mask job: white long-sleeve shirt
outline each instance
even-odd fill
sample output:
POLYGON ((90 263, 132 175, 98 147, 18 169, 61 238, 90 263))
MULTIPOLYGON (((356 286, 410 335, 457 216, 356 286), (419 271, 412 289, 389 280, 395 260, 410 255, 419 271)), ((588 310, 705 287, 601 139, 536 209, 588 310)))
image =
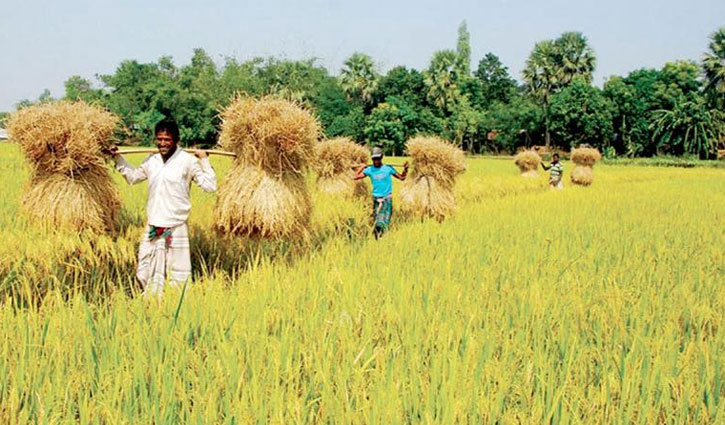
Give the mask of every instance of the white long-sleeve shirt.
POLYGON ((148 224, 158 227, 174 227, 186 222, 191 208, 190 195, 190 186, 192 179, 204 192, 213 192, 217 190, 216 175, 207 158, 200 160, 180 148, 164 163, 160 154, 154 154, 150 156, 138 167, 134 168, 120 155, 116 156, 116 168, 125 178, 129 184, 135 184, 148 179, 149 183, 148 191, 147 214, 148 224))

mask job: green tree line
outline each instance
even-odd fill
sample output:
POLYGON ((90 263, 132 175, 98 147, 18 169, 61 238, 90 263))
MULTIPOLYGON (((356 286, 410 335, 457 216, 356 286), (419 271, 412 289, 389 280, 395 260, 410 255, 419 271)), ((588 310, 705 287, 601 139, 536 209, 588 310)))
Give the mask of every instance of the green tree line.
MULTIPOLYGON (((242 62, 230 57, 219 66, 201 49, 195 49, 189 65, 177 66, 170 57, 162 57, 155 63, 141 63, 131 59, 121 63, 112 75, 99 75, 95 83, 75 75, 66 80, 64 98, 99 103, 123 118, 129 143, 150 144, 150 130, 164 115, 171 115, 179 122, 184 143, 208 146, 216 143, 219 125, 218 113, 236 94, 275 95, 298 101, 317 112, 327 137, 348 136, 361 143, 382 146, 389 153, 402 154, 406 139, 419 133, 443 136, 471 152, 513 153, 520 147, 543 145, 568 149, 583 143, 597 147, 609 156, 696 155, 703 157, 712 156, 723 141, 725 122, 725 26, 713 33, 701 62, 679 61, 665 64, 661 69, 642 68, 623 76, 611 76, 601 88, 591 85, 597 57, 583 34, 569 31, 556 39, 537 42, 527 59, 520 84, 495 54, 487 53, 472 69, 469 31, 464 21, 459 28, 456 48, 434 52, 427 69, 418 70, 398 65, 382 75, 371 56, 355 52, 345 61, 339 75, 333 75, 313 59, 296 61, 262 57, 242 62)), ((37 101, 50 100, 50 94, 46 90, 37 101)), ((24 100, 18 107, 34 103, 24 100)))

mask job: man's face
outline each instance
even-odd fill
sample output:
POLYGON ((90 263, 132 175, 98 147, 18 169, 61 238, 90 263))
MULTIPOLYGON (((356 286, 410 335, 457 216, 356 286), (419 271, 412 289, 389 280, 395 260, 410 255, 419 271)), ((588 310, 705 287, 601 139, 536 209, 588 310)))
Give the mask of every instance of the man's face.
POLYGON ((172 135, 167 131, 163 130, 156 133, 156 144, 160 154, 164 156, 171 154, 176 150, 177 142, 173 140, 172 135))
POLYGON ((554 155, 553 158, 553 162, 557 162, 559 161, 559 157, 558 155, 554 155))
POLYGON ((379 167, 382 166, 382 158, 376 158, 374 159, 373 160, 373 164, 375 167, 379 167))

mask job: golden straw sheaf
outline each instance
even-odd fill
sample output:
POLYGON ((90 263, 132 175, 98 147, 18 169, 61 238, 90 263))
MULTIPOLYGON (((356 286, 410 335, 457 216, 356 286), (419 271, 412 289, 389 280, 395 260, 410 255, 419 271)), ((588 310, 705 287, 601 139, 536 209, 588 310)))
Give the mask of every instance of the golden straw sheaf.
POLYGON ((533 150, 525 150, 520 152, 514 157, 514 161, 515 165, 519 168, 522 176, 525 177, 538 177, 538 168, 541 163, 541 158, 537 152, 533 150))
POLYGON ((592 185, 593 179, 593 167, 595 163, 601 159, 601 153, 596 149, 583 147, 574 149, 571 153, 571 159, 575 165, 571 175, 571 181, 575 184, 586 186, 592 185))
POLYGON ((456 178, 467 169, 464 153, 458 147, 440 138, 419 136, 412 139, 407 143, 407 150, 412 159, 412 172, 401 189, 400 199, 402 212, 421 217, 433 217, 440 221, 456 212, 457 206, 453 192, 456 178))
POLYGON ((81 172, 75 173, 73 177, 58 173, 38 173, 33 176, 21 200, 22 210, 34 221, 52 227, 68 228, 74 230, 89 230, 99 233, 108 231, 113 229, 121 204, 120 196, 115 184, 105 168, 95 167, 81 172))
POLYGON ((9 118, 8 129, 13 141, 19 143, 33 174, 21 201, 23 211, 35 222, 53 227, 100 232, 112 230, 121 205, 119 193, 110 176, 107 164, 108 155, 106 150, 113 142, 113 137, 119 121, 117 117, 97 106, 79 102, 60 101, 40 104, 18 110, 9 118))
POLYGON ((368 149, 345 137, 316 142, 314 160, 312 165, 317 173, 317 186, 321 192, 331 195, 356 196, 365 196, 367 192, 367 183, 362 180, 354 181, 355 168, 368 163, 370 157, 368 149))
POLYGON ((309 224, 311 209, 311 202, 303 175, 287 174, 281 177, 272 175, 256 166, 237 164, 228 173, 219 190, 214 216, 215 226, 220 232, 234 235, 275 239, 303 235, 309 224))
POLYGON ((248 164, 253 164, 270 173, 302 172, 314 155, 314 146, 318 139, 321 130, 318 120, 309 112, 296 103, 272 97, 257 99, 250 97, 237 97, 220 114, 222 123, 219 143, 222 148, 237 154, 238 159, 248 164))
POLYGON ((214 214, 215 227, 220 233, 244 236, 279 239, 298 236, 307 232, 311 210, 311 202, 303 171, 309 166, 320 131, 320 125, 312 114, 294 102, 270 97, 259 99, 248 97, 238 97, 221 113, 222 123, 220 141, 222 148, 237 153, 235 165, 221 184, 214 214))
POLYGON ((7 129, 12 140, 20 145, 26 158, 33 168, 47 172, 55 172, 69 175, 96 166, 105 166, 106 158, 104 152, 113 142, 113 136, 118 126, 119 120, 116 116, 98 107, 81 102, 72 102, 60 101, 40 104, 20 109, 9 117, 7 129))

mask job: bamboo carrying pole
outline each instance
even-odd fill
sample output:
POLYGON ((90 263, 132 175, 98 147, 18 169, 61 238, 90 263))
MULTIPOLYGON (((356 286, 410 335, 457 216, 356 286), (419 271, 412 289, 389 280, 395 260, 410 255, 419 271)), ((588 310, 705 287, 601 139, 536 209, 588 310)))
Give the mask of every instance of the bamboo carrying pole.
MULTIPOLYGON (((391 163, 385 163, 382 165, 386 165, 398 167, 403 167, 403 164, 391 163)), ((354 168, 358 168, 364 166, 372 166, 372 164, 359 164, 352 167, 354 168)))
MULTIPOLYGON (((203 151, 210 155, 216 155, 232 157, 238 156, 232 152, 217 150, 194 149, 188 148, 184 148, 184 151, 191 153, 198 151, 203 151)), ((119 150, 117 153, 122 155, 127 154, 150 153, 157 153, 159 149, 149 148, 140 148, 138 149, 119 150)))
MULTIPOLYGON (((236 157, 237 155, 232 152, 217 150, 194 149, 188 148, 184 148, 184 150, 190 153, 194 153, 196 151, 201 151, 205 152, 209 155, 215 155, 231 157, 236 157)), ((138 148, 136 149, 119 150, 117 153, 122 155, 127 154, 154 153, 158 153, 158 150, 153 148, 138 148)), ((404 165, 402 164, 396 164, 386 163, 386 165, 401 167, 404 165)), ((372 165, 370 164, 359 164, 352 167, 352 168, 356 168, 360 167, 364 165, 372 165)))

